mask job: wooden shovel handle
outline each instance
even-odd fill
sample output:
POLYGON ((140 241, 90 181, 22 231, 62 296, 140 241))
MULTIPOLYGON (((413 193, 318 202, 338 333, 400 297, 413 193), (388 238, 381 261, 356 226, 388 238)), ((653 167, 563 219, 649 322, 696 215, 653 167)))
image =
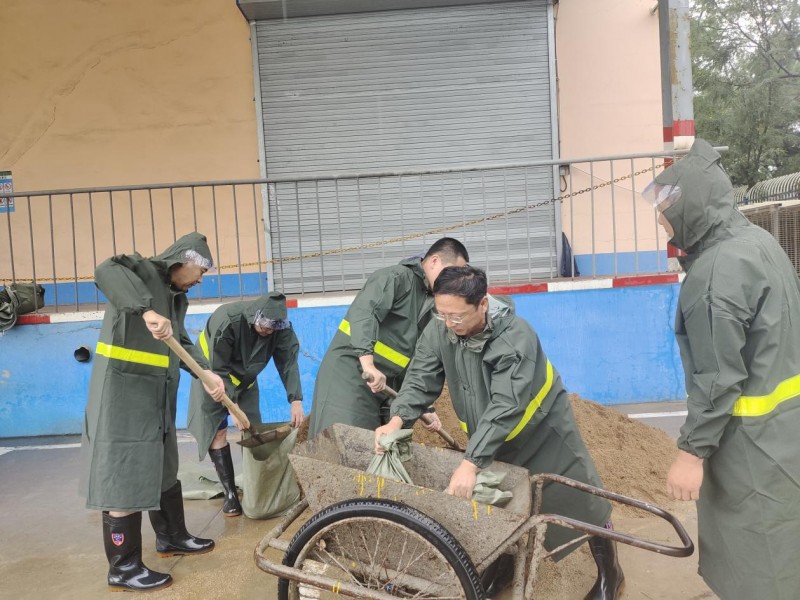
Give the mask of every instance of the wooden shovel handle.
MULTIPOLYGON (((195 360, 181 345, 174 337, 171 337, 164 340, 164 341, 201 381, 210 387, 214 387, 215 383, 195 360)), ((243 411, 234 403, 230 399, 226 394, 223 394, 222 402, 231 414, 236 417, 245 429, 250 429, 250 424, 249 420, 243 411)))
MULTIPOLYGON (((452 448, 460 451, 462 450, 452 436, 447 431, 440 429, 435 432, 452 448)), ((382 391, 384 392, 393 399, 397 397, 397 392, 387 385, 382 391)), ((430 424, 432 421, 432 417, 427 413, 423 413, 419 418, 426 424, 430 424)), ((368 382, 373 378, 366 372, 362 372, 362 379, 368 382)))

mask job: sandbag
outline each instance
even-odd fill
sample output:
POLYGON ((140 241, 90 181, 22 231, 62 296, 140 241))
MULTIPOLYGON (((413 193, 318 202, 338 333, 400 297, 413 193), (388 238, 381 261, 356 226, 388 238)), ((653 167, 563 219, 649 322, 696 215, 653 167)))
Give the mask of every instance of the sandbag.
POLYGON ((365 473, 377 475, 396 481, 412 484, 413 483, 403 464, 411 458, 411 438, 413 433, 413 429, 401 429, 391 433, 381 436, 378 441, 384 449, 384 453, 374 455, 365 473))
POLYGON ((18 282, 7 285, 7 292, 12 299, 16 297, 16 309, 17 315, 27 314, 45 306, 44 297, 45 291, 42 285, 30 283, 22 283, 18 282))
POLYGON ((503 506, 509 502, 513 496, 512 491, 503 491, 498 488, 505 478, 506 472, 501 473, 490 471, 482 471, 477 474, 476 484, 473 489, 472 499, 479 502, 492 505, 503 506))
MULTIPOLYGON (((298 429, 293 429, 285 439, 269 442, 253 448, 243 448, 241 486, 243 493, 241 504, 245 515, 252 519, 266 519, 283 513, 300 499, 301 492, 293 469, 287 455, 295 447, 298 429)), ((268 431, 284 425, 284 423, 259 425, 260 432, 268 431)), ((245 438, 250 436, 245 432, 245 438)))

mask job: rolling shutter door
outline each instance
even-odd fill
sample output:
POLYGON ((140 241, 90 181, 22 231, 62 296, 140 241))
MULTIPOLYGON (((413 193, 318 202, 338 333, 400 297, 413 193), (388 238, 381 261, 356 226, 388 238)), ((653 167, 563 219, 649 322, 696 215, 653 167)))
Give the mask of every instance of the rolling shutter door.
MULTIPOLYGON (((552 158, 552 140, 547 15, 546 1, 537 1, 322 16, 258 22, 255 26, 268 177, 297 176, 311 178, 323 173, 427 169, 523 162, 552 158)), ((473 225, 468 221, 547 199, 553 196, 552 168, 538 168, 392 177, 290 182, 270 186, 269 209, 273 256, 280 258, 375 243, 375 248, 276 264, 273 286, 287 293, 359 289, 370 272, 424 250, 442 235, 453 235, 467 244, 473 263, 487 269, 492 283, 550 276, 555 268, 555 240, 553 204, 473 225), (383 240, 405 237, 444 225, 462 225, 457 229, 383 246, 383 240)))

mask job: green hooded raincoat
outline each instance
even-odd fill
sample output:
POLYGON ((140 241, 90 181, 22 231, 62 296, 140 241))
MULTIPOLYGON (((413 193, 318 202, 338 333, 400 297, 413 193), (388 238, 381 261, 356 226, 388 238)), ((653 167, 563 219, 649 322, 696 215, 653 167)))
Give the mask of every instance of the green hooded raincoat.
POLYGON ((315 385, 309 435, 313 437, 325 428, 335 423, 342 423, 372 430, 381 425, 381 407, 386 401, 383 395, 374 395, 362 379, 359 357, 366 354, 373 354, 376 367, 387 376, 387 385, 399 390, 407 366, 413 353, 418 337, 429 321, 433 302, 419 257, 403 261, 397 265, 381 269, 372 274, 354 300, 334 336, 320 366, 315 385))
MULTIPOLYGON (((599 487, 602 483, 577 427, 568 397, 558 374, 544 353, 537 335, 526 321, 516 316, 509 301, 490 297, 487 325, 483 332, 469 338, 459 338, 440 321, 434 320, 428 325, 420 339, 402 388, 391 408, 391 414, 400 416, 408 428, 439 397, 446 379, 454 410, 469 438, 464 458, 481 468, 487 467, 495 460, 523 466, 533 473, 555 473, 599 487)), ((603 527, 609 521, 611 506, 606 500, 557 484, 547 484, 543 494, 543 512, 563 515, 603 527)), ((550 525, 546 537, 546 547, 551 549, 580 536, 580 532, 550 525)))
POLYGON ((700 573, 721 599, 797 600, 800 596, 800 468, 800 283, 788 258, 775 239, 763 229, 748 222, 735 208, 731 183, 720 165, 720 155, 705 141, 697 140, 689 154, 656 178, 656 183, 680 185, 681 198, 663 213, 676 232, 671 242, 688 253, 683 261, 687 274, 681 287, 675 327, 686 377, 688 415, 677 445, 683 450, 704 459, 704 478, 698 502, 700 573))
POLYGON ((175 426, 179 367, 186 368, 164 342, 155 339, 147 328, 141 314, 150 309, 171 320, 173 331, 183 347, 206 369, 208 363, 191 341, 183 325, 188 304, 186 293, 172 289, 169 278, 169 267, 186 262, 185 253, 190 250, 211 261, 211 255, 205 237, 196 232, 181 238, 161 254, 153 258, 144 258, 137 253, 112 257, 98 266, 95 275, 96 285, 108 300, 94 360, 82 437, 82 466, 80 489, 88 508, 121 511, 159 510, 161 492, 169 489, 177 482, 178 456, 175 426))
MULTIPOLYGON (((287 320, 286 297, 282 294, 274 292, 253 301, 234 302, 218 307, 208 321, 196 344, 209 363, 212 370, 221 376, 226 388, 226 393, 245 413, 252 423, 260 423, 258 376, 272 358, 287 393, 288 401, 303 400, 298 364, 299 342, 292 328, 277 330, 268 336, 262 337, 255 330, 253 325, 256 313, 260 310, 265 317, 275 320, 287 320)), ((207 394, 200 380, 194 380, 191 387, 188 426, 198 443, 199 459, 203 459, 222 420, 228 414, 224 405, 216 402, 207 394)))

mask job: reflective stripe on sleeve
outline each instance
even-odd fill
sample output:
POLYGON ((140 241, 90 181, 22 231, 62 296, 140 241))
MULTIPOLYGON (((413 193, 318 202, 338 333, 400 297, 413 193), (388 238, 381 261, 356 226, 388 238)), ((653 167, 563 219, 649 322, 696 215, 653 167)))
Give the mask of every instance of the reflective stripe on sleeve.
POLYGON ((158 354, 154 353, 130 349, 101 342, 97 342, 96 353, 111 359, 164 368, 168 368, 170 359, 169 355, 158 354))
MULTIPOLYGON (((406 368, 410 361, 410 358, 384 344, 378 340, 374 346, 374 353, 395 364, 402 368, 406 368)), ((350 330, 350 323, 346 320, 342 320, 339 326, 339 330, 349 336, 351 335, 350 330)))
POLYGON ((771 394, 760 396, 741 396, 734 405, 733 416, 748 417, 754 417, 766 415, 776 409, 779 404, 800 395, 800 375, 796 375, 779 383, 771 394))

